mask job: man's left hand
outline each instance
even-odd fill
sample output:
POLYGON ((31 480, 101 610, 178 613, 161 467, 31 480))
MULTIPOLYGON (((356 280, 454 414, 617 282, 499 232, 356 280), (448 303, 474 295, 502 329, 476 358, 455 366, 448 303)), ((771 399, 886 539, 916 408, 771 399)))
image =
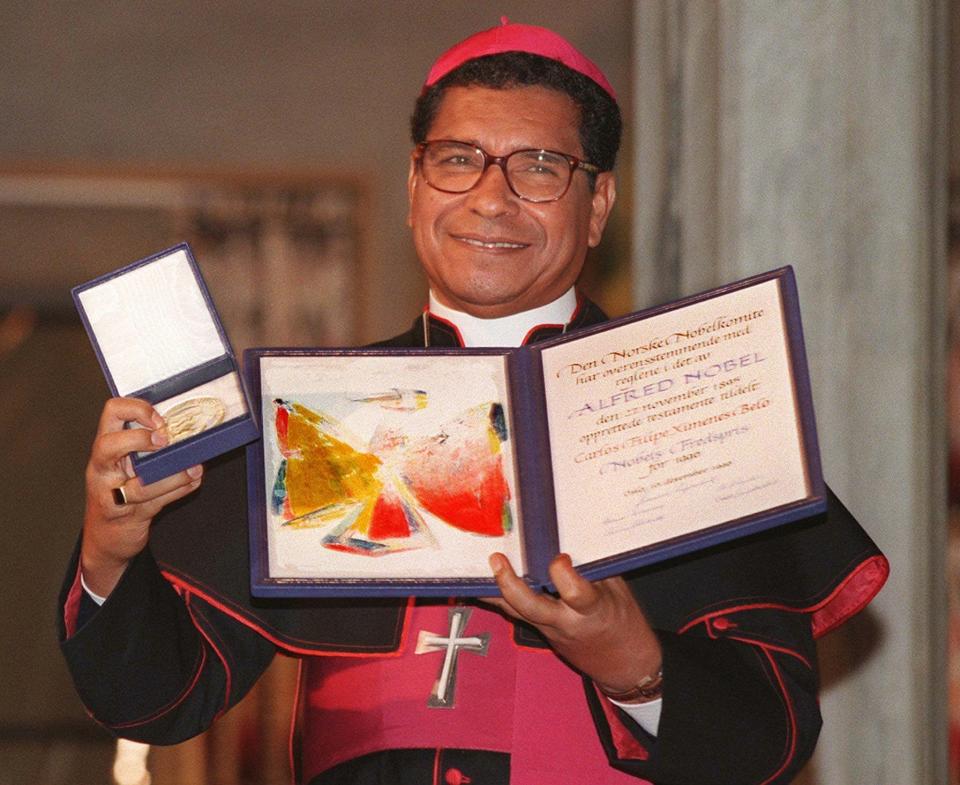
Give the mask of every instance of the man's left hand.
POLYGON ((559 597, 533 591, 518 577, 509 561, 503 554, 494 553, 489 561, 503 598, 484 600, 515 618, 533 625, 543 634, 556 652, 571 665, 591 678, 605 691, 615 693, 628 691, 646 678, 657 674, 661 666, 661 648, 659 642, 626 582, 618 576, 590 583, 576 572, 568 555, 560 554, 549 565, 549 574, 559 597))

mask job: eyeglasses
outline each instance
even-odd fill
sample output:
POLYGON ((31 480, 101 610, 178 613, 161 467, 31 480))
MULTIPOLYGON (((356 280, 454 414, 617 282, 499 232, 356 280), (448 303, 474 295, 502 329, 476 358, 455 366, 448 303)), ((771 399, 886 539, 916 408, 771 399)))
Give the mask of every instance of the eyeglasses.
POLYGON ((599 167, 568 154, 542 149, 518 149, 505 156, 492 156, 476 145, 453 140, 433 140, 417 144, 415 155, 424 178, 431 187, 446 193, 464 193, 476 186, 490 165, 500 166, 511 192, 523 200, 538 203, 556 201, 563 197, 570 185, 574 173, 578 168, 595 175, 601 171, 599 167))

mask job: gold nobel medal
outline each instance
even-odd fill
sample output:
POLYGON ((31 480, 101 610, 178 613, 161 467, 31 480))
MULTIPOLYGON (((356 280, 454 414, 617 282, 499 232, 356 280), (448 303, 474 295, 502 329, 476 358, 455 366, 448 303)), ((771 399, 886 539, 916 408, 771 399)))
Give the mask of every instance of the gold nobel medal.
POLYGON ((225 406, 219 399, 211 397, 198 397, 181 402, 162 414, 166 422, 166 428, 170 445, 202 432, 221 423, 225 415, 225 406))

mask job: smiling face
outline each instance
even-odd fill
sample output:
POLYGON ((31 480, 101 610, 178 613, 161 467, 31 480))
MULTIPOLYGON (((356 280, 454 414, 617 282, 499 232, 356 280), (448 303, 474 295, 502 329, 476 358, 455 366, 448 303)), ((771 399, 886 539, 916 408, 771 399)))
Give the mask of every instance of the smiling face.
MULTIPOLYGON (((490 166, 473 190, 460 194, 441 193, 426 183, 412 157, 408 181, 410 206, 408 220, 417 252, 436 297, 447 306, 484 318, 505 316, 547 304, 562 295, 574 283, 583 266, 587 248, 598 244, 615 197, 615 179, 611 172, 600 173, 592 192, 585 171, 575 171, 569 190, 559 201, 535 204, 521 200, 509 188, 500 167, 490 166)), ((501 90, 475 86, 447 89, 426 139, 451 139, 475 144, 496 157, 520 149, 550 149, 583 158, 578 129, 578 111, 571 98, 560 92, 540 87, 521 87, 501 90)))

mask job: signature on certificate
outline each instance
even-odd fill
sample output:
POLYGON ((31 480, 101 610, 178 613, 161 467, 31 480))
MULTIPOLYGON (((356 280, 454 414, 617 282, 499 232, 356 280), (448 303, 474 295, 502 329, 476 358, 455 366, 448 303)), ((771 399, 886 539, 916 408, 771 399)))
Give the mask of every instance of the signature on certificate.
POLYGON ((626 515, 605 518, 602 522, 607 529, 607 534, 617 534, 663 521, 665 517, 663 511, 664 505, 649 506, 645 503, 639 503, 626 515))
POLYGON ((727 501, 745 496, 778 484, 779 480, 775 477, 765 477, 755 476, 727 483, 719 488, 719 492, 716 497, 716 501, 727 501))

